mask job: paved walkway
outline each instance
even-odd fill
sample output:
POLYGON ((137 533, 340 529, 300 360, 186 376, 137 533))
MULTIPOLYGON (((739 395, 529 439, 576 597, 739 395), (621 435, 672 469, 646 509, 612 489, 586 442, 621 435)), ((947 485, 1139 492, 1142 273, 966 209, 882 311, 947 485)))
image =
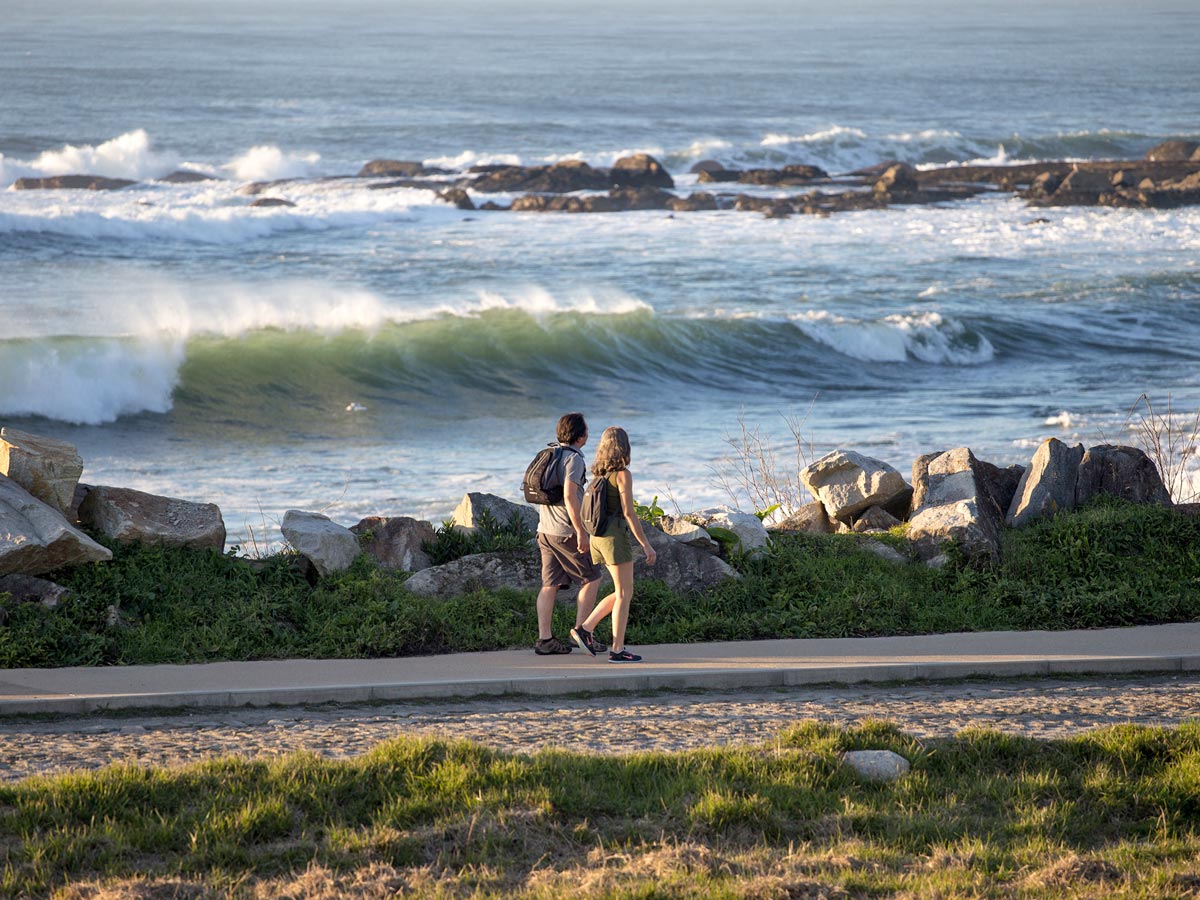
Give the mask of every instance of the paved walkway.
POLYGON ((1090 673, 1109 675, 1136 672, 1200 672, 1200 622, 1090 631, 977 633, 909 637, 735 642, 637 647, 645 662, 615 666, 577 651, 567 656, 540 657, 527 650, 376 660, 296 660, 186 665, 0 670, 0 715, 31 713, 81 714, 100 710, 187 707, 222 707, 416 700, 510 694, 543 697, 593 692, 698 689, 729 691, 818 684, 955 679, 976 676, 1005 678, 1090 673))

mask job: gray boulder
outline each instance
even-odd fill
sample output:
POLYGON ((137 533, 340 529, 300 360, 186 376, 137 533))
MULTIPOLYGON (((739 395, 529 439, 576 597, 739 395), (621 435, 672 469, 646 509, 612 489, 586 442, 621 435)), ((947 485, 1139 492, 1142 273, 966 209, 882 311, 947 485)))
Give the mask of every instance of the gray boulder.
POLYGON ((1155 465, 1143 451, 1135 447, 1112 445, 1098 445, 1085 451, 1079 466, 1075 495, 1076 506, 1082 506, 1097 495, 1104 494, 1117 497, 1136 503, 1172 506, 1172 500, 1155 465))
POLYGON ((813 496, 822 502, 831 518, 848 522, 857 514, 872 506, 888 507, 899 498, 909 495, 911 490, 898 471, 886 463, 849 450, 836 449, 800 471, 801 481, 813 496))
POLYGON ((718 553, 719 545, 708 533, 703 527, 683 517, 665 515, 661 517, 659 526, 662 531, 680 543, 700 549, 710 553, 718 553))
POLYGON ((737 536, 741 552, 752 552, 766 547, 769 543, 770 538, 762 522, 756 515, 739 512, 728 507, 714 507, 690 513, 687 517, 706 529, 717 527, 731 532, 737 536))
POLYGON ((110 560, 111 552, 68 523, 60 512, 39 500, 7 476, 0 475, 0 575, 14 574, 37 575, 63 567, 110 560))
POLYGON ((454 526, 460 530, 471 531, 479 528, 482 520, 488 517, 499 526, 507 526, 516 515, 529 531, 536 531, 539 519, 537 511, 531 506, 514 503, 498 496, 479 492, 471 492, 466 494, 452 515, 454 526))
POLYGON ((897 779, 910 772, 910 763, 903 757, 889 750, 861 750, 845 752, 843 762, 867 780, 885 782, 897 779))
POLYGON ((901 520, 882 508, 877 506, 869 508, 854 521, 851 530, 856 533, 883 533, 900 524, 901 520))
POLYGON ((200 550, 212 549, 223 553, 226 531, 220 510, 214 503, 202 504, 175 498, 164 497, 125 488, 102 486, 91 486, 79 507, 80 522, 121 543, 139 543, 200 550))
POLYGON ((512 588, 518 590, 538 590, 541 584, 540 558, 533 552, 474 553, 441 565, 423 569, 410 577, 405 583, 405 587, 417 595, 444 598, 457 596, 479 589, 512 588))
POLYGON ((835 530, 835 526, 830 519, 823 503, 818 500, 804 505, 794 512, 772 524, 769 530, 780 533, 806 532, 813 533, 831 533, 835 530))
POLYGON ((1045 516, 1052 516, 1061 510, 1069 510, 1075 508, 1079 466, 1085 453, 1081 443, 1071 447, 1054 438, 1049 438, 1040 445, 1022 477, 1009 508, 1005 522, 1012 527, 1019 527, 1045 516))
POLYGON ((70 594, 69 589, 50 581, 17 573, 0 577, 0 594, 9 594, 13 603, 39 603, 49 609, 57 609, 70 594))
POLYGON ((348 568, 361 552, 358 537, 348 529, 333 522, 324 515, 292 509, 286 512, 281 527, 284 537, 293 548, 312 563, 318 575, 322 577, 348 568))
POLYGON ((349 530, 358 536, 362 549, 376 559, 383 568, 415 572, 431 567, 433 563, 421 544, 435 540, 435 530, 431 523, 408 517, 367 517, 349 530))
POLYGON ((708 551, 681 543, 653 526, 642 524, 648 541, 656 551, 656 563, 652 566, 647 565, 641 549, 635 544, 634 552, 635 556, 634 572, 636 593, 636 581, 644 579, 656 579, 665 582, 670 589, 678 593, 702 592, 730 577, 740 577, 739 573, 721 559, 708 551))
POLYGON ((69 443, 8 428, 0 428, 0 474, 6 475, 38 499, 66 515, 70 515, 75 490, 83 470, 83 462, 75 447, 69 443))
POLYGON ((983 467, 969 448, 962 447, 947 451, 931 458, 923 457, 914 464, 914 498, 921 498, 910 519, 908 535, 922 558, 927 560, 939 555, 943 543, 950 541, 958 543, 968 557, 996 562, 999 558, 1002 512, 987 492, 983 467))

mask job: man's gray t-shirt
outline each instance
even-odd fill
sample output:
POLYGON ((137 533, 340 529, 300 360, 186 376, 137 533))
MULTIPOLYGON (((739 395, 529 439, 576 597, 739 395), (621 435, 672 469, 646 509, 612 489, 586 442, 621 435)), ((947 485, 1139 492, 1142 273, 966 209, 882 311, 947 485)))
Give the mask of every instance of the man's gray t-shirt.
MULTIPOLYGON (((564 468, 563 482, 564 486, 564 502, 558 505, 541 505, 537 507, 539 514, 538 532, 553 536, 568 537, 575 535, 574 528, 570 520, 565 499, 565 485, 569 479, 582 487, 586 480, 586 463, 581 452, 567 448, 561 455, 558 464, 564 468)), ((569 445, 560 445, 565 448, 569 445)))

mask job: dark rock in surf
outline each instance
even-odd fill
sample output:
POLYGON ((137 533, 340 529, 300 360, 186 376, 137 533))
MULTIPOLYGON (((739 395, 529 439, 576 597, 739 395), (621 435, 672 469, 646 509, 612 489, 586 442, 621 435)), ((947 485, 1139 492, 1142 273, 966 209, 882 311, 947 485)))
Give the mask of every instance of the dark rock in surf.
POLYGON ((718 208, 716 201, 712 194, 703 192, 694 192, 687 197, 681 197, 673 196, 667 201, 666 206, 669 210, 684 212, 710 210, 714 210, 718 208))
POLYGON ((177 170, 156 180, 163 183, 182 184, 219 180, 216 176, 205 173, 188 170, 177 170))
POLYGON ((608 190, 611 185, 611 178, 607 173, 593 168, 584 161, 570 160, 547 166, 526 167, 520 166, 505 166, 494 170, 490 167, 472 182, 470 186, 475 191, 488 193, 509 192, 567 193, 586 190, 608 190))
POLYGON ((671 176, 659 162, 651 156, 644 153, 618 159, 611 170, 611 178, 614 185, 621 187, 645 188, 649 187, 666 188, 674 188, 674 182, 671 176))
POLYGON ((697 179, 698 183, 724 183, 737 182, 743 173, 741 170, 721 169, 707 169, 699 172, 697 179))
POLYGON ((267 197, 263 197, 255 200, 249 205, 253 208, 284 207, 288 208, 297 206, 294 202, 281 198, 267 197))
POLYGON ((451 174, 449 170, 435 167, 429 167, 418 161, 411 161, 384 159, 378 159, 367 162, 357 173, 357 177, 391 177, 414 178, 429 176, 451 174))
POLYGON ((466 191, 460 188, 453 188, 439 193, 438 197, 460 210, 475 210, 475 205, 466 191))
POLYGON ((1170 140, 1159 144, 1149 150, 1143 158, 1148 161, 1164 162, 1200 161, 1200 143, 1181 140, 1170 140))
POLYGON ((910 194, 921 190, 916 170, 912 167, 902 163, 898 163, 887 168, 881 176, 874 182, 873 190, 876 194, 892 196, 910 194))
POLYGON ((91 175, 62 175, 42 178, 18 178, 13 185, 13 190, 52 190, 56 189, 106 191, 119 190, 137 183, 132 180, 91 175))

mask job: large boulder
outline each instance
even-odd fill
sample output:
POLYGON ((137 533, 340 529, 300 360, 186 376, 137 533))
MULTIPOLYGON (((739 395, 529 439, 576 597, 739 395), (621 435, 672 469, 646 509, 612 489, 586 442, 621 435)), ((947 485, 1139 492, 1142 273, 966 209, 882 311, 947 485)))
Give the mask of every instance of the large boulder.
POLYGON ((988 493, 986 471, 969 448, 961 447, 941 453, 931 459, 923 457, 914 464, 914 501, 920 496, 920 504, 915 506, 909 525, 908 535, 921 557, 928 560, 937 556, 944 541, 956 542, 969 558, 994 562, 999 560, 1000 536, 1003 512, 988 493))
POLYGON ((656 159, 644 152, 630 156, 617 159, 611 171, 612 184, 625 187, 645 187, 674 188, 674 182, 671 176, 656 159))
POLYGON ((1133 447, 1113 445, 1098 445, 1085 451, 1080 463, 1075 495, 1075 505, 1082 506, 1097 495, 1106 494, 1136 503, 1169 506, 1173 503, 1156 466, 1142 450, 1133 447))
POLYGON ((0 475, 0 575, 13 574, 37 575, 63 567, 110 560, 111 552, 68 523, 60 512, 39 500, 7 476, 0 475))
POLYGON ((769 542, 769 536, 761 520, 754 514, 740 512, 727 507, 714 507, 690 513, 687 517, 707 530, 719 528, 732 532, 738 539, 740 552, 750 552, 766 547, 769 542))
POLYGON ((348 529, 331 521, 327 516, 293 509, 286 512, 281 527, 284 537, 293 548, 312 563, 318 575, 322 577, 348 568, 361 552, 358 536, 348 529))
POLYGON ((1019 527, 1045 516, 1052 516, 1059 511, 1073 509, 1076 503, 1076 491, 1080 465, 1085 451, 1082 445, 1069 446, 1054 438, 1049 438, 1040 445, 1023 475, 1007 512, 1006 523, 1013 527, 1019 527))
POLYGON ((226 530, 219 508, 214 503, 203 504, 175 498, 164 497, 125 488, 92 485, 78 509, 81 523, 121 543, 139 543, 200 550, 211 549, 223 552, 226 530))
POLYGON ((670 589, 678 593, 702 592, 730 577, 741 577, 732 567, 711 552, 681 543, 657 528, 644 523, 643 529, 648 541, 656 551, 656 563, 652 566, 647 565, 641 549, 635 543, 634 552, 635 556, 634 571, 636 593, 636 581, 644 579, 656 579, 665 582, 670 589))
POLYGON ((376 516, 363 519, 349 530, 359 538, 362 550, 374 557, 383 568, 415 572, 431 567, 432 561, 421 545, 435 540, 435 531, 432 523, 408 517, 380 517, 376 516))
POLYGON ((0 474, 6 475, 35 497, 66 515, 70 515, 75 490, 83 470, 83 462, 75 447, 67 442, 30 434, 10 428, 0 428, 0 474))
POLYGON ((540 557, 534 552, 493 552, 468 555, 441 565, 423 569, 410 577, 405 583, 406 588, 419 595, 444 598, 457 596, 479 589, 513 588, 519 590, 538 590, 541 585, 540 557))
POLYGON ((800 473, 801 481, 813 496, 822 502, 831 518, 848 524, 854 516, 872 506, 890 508, 897 500, 911 495, 911 489, 898 471, 886 463, 849 450, 836 449, 803 469, 800 473))
POLYGON ((462 531, 474 531, 486 523, 507 528, 516 516, 529 531, 536 532, 539 519, 537 511, 531 506, 514 503, 498 496, 479 492, 471 492, 466 494, 452 515, 454 526, 462 531))
POLYGON ((9 594, 13 603, 39 603, 49 609, 57 609, 70 594, 69 589, 50 581, 26 575, 11 574, 0 577, 0 594, 9 594))

